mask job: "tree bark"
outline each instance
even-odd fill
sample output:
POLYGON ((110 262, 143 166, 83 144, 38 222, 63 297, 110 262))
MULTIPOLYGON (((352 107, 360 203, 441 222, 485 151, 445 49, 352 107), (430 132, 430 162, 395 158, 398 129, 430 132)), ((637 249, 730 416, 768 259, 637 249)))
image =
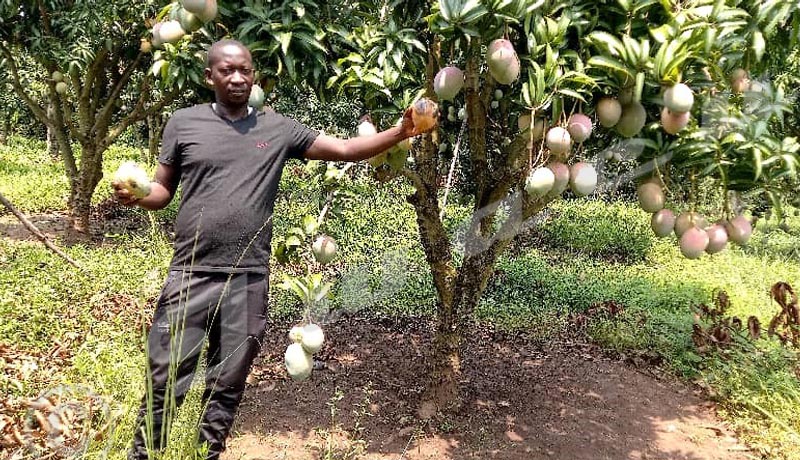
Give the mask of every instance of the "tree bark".
MULTIPOLYGON (((59 157, 59 147, 56 133, 54 128, 50 126, 46 126, 46 138, 47 150, 50 157, 55 159, 59 157)), ((54 101, 49 101, 47 109, 47 115, 50 119, 55 118, 56 107, 54 101)))
POLYGON ((5 145, 5 144, 10 132, 10 121, 8 118, 4 118, 2 124, 0 124, 0 145, 5 145))
POLYGON ((81 158, 79 178, 77 186, 74 195, 74 200, 71 207, 71 213, 73 228, 78 231, 84 233, 88 231, 90 223, 91 207, 91 200, 96 187, 102 178, 102 156, 104 149, 100 146, 93 144, 86 144, 81 146, 81 158))
POLYGON ((147 116, 148 138, 148 163, 153 164, 155 163, 159 153, 159 148, 161 140, 163 124, 161 115, 157 114, 147 116))

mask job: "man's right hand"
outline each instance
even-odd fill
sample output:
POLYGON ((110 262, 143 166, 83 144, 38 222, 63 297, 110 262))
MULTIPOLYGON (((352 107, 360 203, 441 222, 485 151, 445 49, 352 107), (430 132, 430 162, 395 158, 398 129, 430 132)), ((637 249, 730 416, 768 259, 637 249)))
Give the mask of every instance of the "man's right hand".
POLYGON ((135 206, 140 199, 137 198, 118 182, 112 181, 112 186, 114 190, 114 194, 117 199, 122 205, 127 206, 135 206))

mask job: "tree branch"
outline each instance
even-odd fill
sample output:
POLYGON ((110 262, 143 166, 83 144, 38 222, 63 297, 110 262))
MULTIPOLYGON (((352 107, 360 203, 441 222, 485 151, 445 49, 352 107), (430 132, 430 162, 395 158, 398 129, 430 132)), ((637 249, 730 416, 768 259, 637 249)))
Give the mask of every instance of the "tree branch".
POLYGON ((97 77, 100 73, 101 67, 106 60, 109 54, 108 49, 103 46, 95 55, 95 57, 87 70, 85 78, 85 85, 78 94, 81 100, 86 101, 87 105, 90 103, 92 89, 97 83, 97 77))
POLYGON ((528 138, 521 132, 507 148, 508 153, 505 163, 500 171, 500 176, 489 185, 480 203, 480 207, 486 206, 490 203, 500 200, 507 196, 509 191, 529 171, 525 162, 525 152, 528 152, 527 146, 528 138))
POLYGON ((42 1, 38 0, 37 3, 42 20, 42 27, 46 35, 53 37, 52 28, 49 13, 46 9, 42 1))
POLYGON ((61 126, 65 126, 75 141, 82 145, 86 143, 86 136, 83 135, 73 121, 73 115, 72 106, 67 98, 60 95, 55 91, 54 85, 51 85, 50 92, 50 96, 55 98, 60 103, 61 111, 56 111, 57 123, 61 126))
POLYGON ((480 209, 486 201, 485 197, 490 171, 487 154, 486 121, 488 117, 487 107, 495 84, 494 80, 488 76, 482 87, 480 83, 480 73, 482 58, 481 53, 481 45, 479 40, 474 40, 470 46, 465 75, 466 80, 465 85, 469 141, 471 156, 472 176, 476 181, 475 202, 476 209, 480 209))
POLYGON ((142 59, 144 53, 140 52, 132 63, 126 68, 121 77, 114 86, 106 102, 96 120, 95 124, 92 128, 92 133, 100 133, 104 127, 108 127, 116 102, 127 85, 142 59))
POLYGON ((434 278, 434 282, 440 302, 449 309, 453 303, 453 285, 456 275, 452 257, 450 240, 439 217, 438 206, 438 201, 435 191, 432 195, 430 187, 423 184, 423 188, 417 188, 415 193, 408 197, 408 201, 414 206, 416 213, 421 242, 434 278))
POLYGON ((142 82, 140 97, 133 111, 126 117, 121 120, 117 125, 110 129, 108 134, 103 142, 104 146, 110 145, 131 125, 157 113, 161 112, 164 108, 175 100, 179 94, 180 90, 176 84, 158 103, 152 105, 148 108, 144 109, 145 102, 148 95, 149 83, 150 79, 148 75, 142 82))
POLYGON ((45 109, 38 105, 22 86, 20 82, 20 78, 17 66, 12 54, 2 41, 0 44, 0 50, 5 58, 12 76, 11 81, 12 86, 17 94, 26 104, 36 118, 49 127, 55 128, 55 122, 48 117, 45 109))
POLYGON ((109 52, 104 46, 95 55, 94 59, 88 68, 85 75, 84 84, 81 85, 80 77, 77 70, 73 69, 70 73, 76 93, 78 96, 77 104, 78 110, 78 123, 79 129, 83 136, 89 137, 91 128, 90 122, 95 119, 95 115, 92 109, 92 94, 94 89, 94 85, 98 84, 97 79, 101 66, 106 60, 109 52))
MULTIPOLYGON (((78 134, 71 120, 71 113, 68 102, 57 97, 54 102, 62 101, 62 107, 60 111, 57 107, 53 110, 56 121, 56 127, 52 128, 60 147, 62 157, 64 161, 67 176, 70 181, 71 189, 74 191, 78 175, 77 166, 74 154, 71 147, 69 137, 65 128, 74 136, 78 134)), ((52 83, 50 84, 50 92, 52 97, 57 94, 52 83)), ((81 139, 77 136, 76 139, 81 139)))
POLYGON ((6 199, 0 191, 0 203, 1 203, 14 214, 21 223, 48 248, 72 265, 79 269, 83 270, 83 267, 58 248, 29 220, 6 199))

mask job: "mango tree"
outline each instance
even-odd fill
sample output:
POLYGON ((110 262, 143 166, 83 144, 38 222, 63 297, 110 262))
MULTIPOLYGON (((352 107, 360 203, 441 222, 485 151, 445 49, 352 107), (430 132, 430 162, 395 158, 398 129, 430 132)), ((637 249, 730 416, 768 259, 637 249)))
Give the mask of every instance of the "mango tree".
MULTIPOLYGON (((162 69, 165 78, 156 80, 150 71, 152 63, 151 44, 140 40, 148 28, 145 20, 156 15, 160 7, 154 2, 144 0, 120 2, 109 2, 44 0, 36 1, 3 0, 0 4, 0 53, 12 87, 36 118, 54 133, 70 184, 68 203, 76 230, 87 230, 92 196, 102 176, 103 153, 125 130, 136 123, 161 112, 179 93, 188 81, 184 71, 162 69), (32 72, 40 75, 48 97, 41 101, 25 83, 22 74, 32 72), (35 68, 21 61, 19 56, 29 56, 34 62, 35 68), (46 110, 51 102, 56 110, 46 110), (155 92, 158 84, 163 91, 155 92)), ((198 76, 202 68, 185 66, 198 76)))
POLYGON ((735 2, 720 0, 681 2, 672 0, 560 1, 536 0, 442 0, 435 2, 357 2, 356 16, 364 19, 345 42, 351 44, 339 58, 328 88, 358 95, 378 114, 395 111, 419 95, 439 102, 441 114, 439 129, 414 141, 410 152, 395 148, 374 164, 379 178, 397 177, 412 183, 415 192, 408 198, 416 212, 421 240, 439 297, 432 377, 426 399, 440 408, 458 400, 458 383, 461 377, 461 347, 475 308, 501 254, 538 213, 563 194, 582 196, 593 192, 608 162, 623 161, 631 180, 641 180, 640 199, 644 208, 653 214, 654 231, 666 235, 676 229, 684 256, 697 257, 724 247, 728 239, 745 243, 749 224, 740 214, 745 197, 763 197, 778 208, 782 197, 797 185, 798 144, 794 138, 781 139, 771 134, 787 107, 781 89, 756 78, 762 70, 761 60, 777 30, 797 18, 796 5, 778 1, 735 2), (461 191, 472 197, 473 214, 459 242, 446 231, 441 219, 444 198, 455 163, 467 174, 461 191), (719 189, 720 203, 713 216, 721 224, 709 227, 695 211, 697 183, 703 180, 719 189), (665 204, 682 215, 665 216, 665 204))

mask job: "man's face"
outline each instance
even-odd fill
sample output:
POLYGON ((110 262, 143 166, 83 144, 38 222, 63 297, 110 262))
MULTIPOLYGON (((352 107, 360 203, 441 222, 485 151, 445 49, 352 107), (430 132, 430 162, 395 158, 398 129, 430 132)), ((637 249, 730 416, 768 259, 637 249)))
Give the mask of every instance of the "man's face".
POLYGON ((251 56, 247 50, 235 45, 227 45, 220 50, 217 58, 210 67, 205 69, 206 82, 212 86, 215 92, 217 102, 224 105, 236 107, 246 105, 248 101, 253 82, 254 74, 251 56))

